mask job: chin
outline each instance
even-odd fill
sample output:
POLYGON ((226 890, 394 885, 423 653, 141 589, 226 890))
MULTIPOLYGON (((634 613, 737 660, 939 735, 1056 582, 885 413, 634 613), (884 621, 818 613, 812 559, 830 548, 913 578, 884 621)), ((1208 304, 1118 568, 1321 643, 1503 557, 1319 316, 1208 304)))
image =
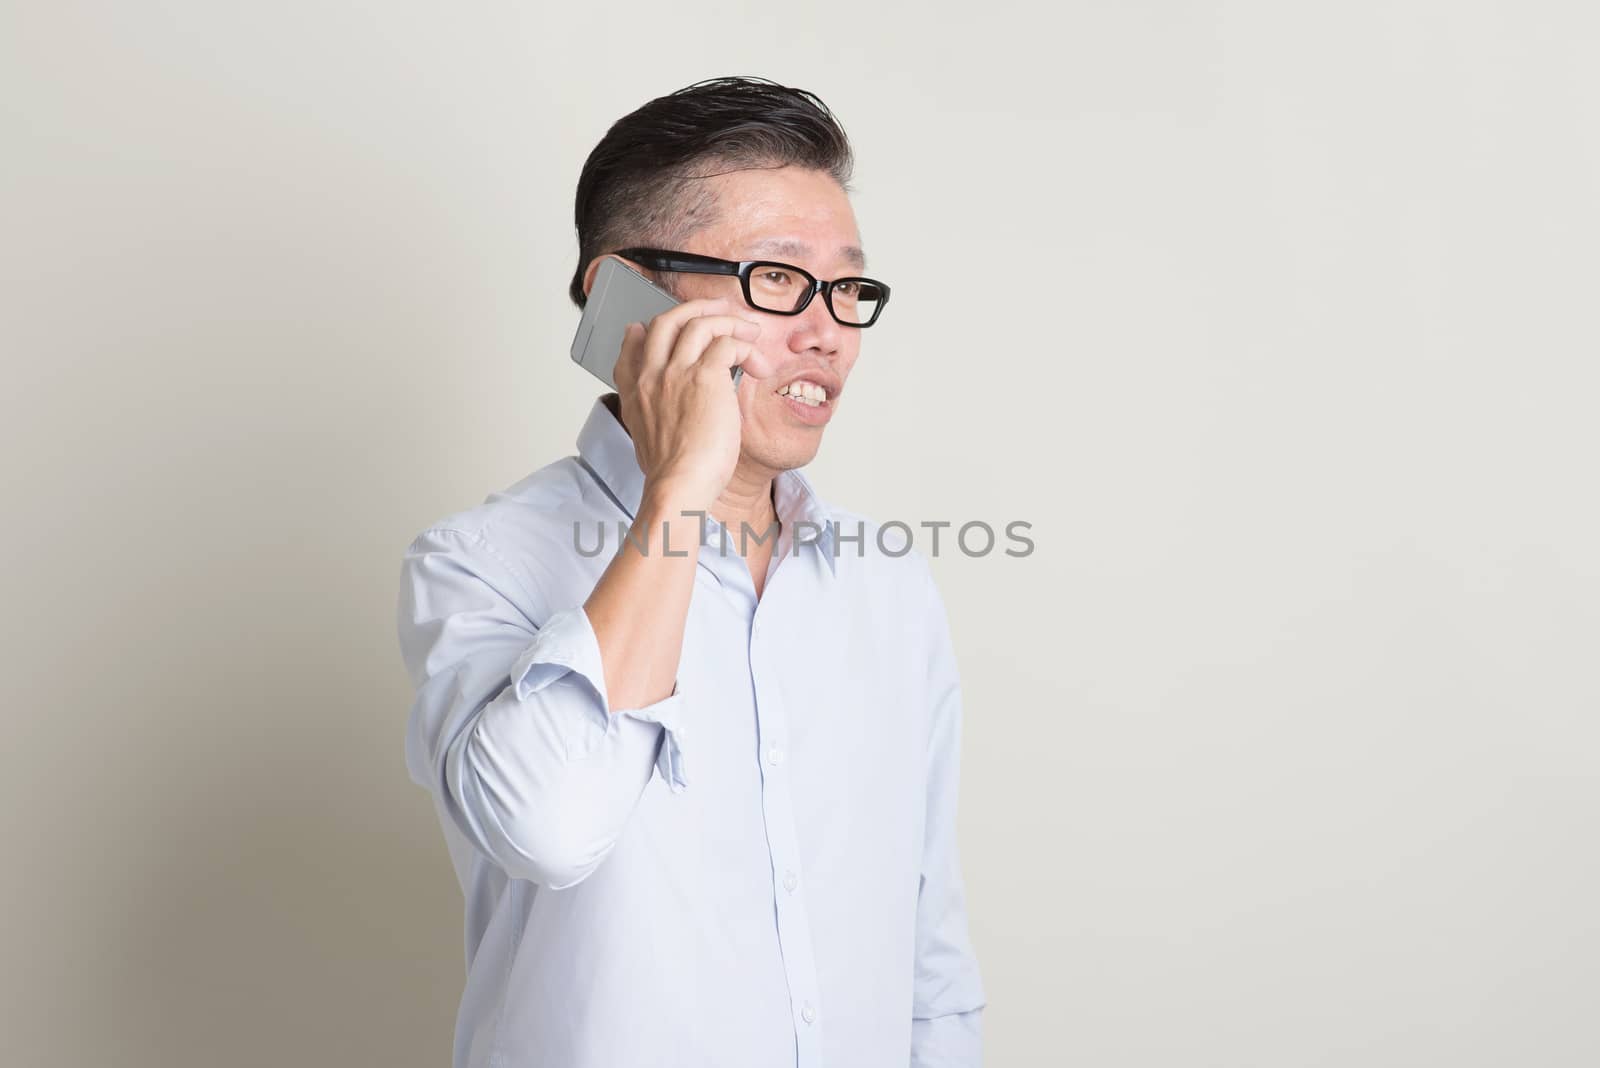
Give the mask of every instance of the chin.
POLYGON ((821 437, 819 433, 804 434, 804 440, 796 440, 801 436, 790 433, 776 439, 770 438, 753 446, 747 445, 746 450, 751 457, 764 466, 778 471, 789 470, 806 466, 814 459, 819 449, 821 437))

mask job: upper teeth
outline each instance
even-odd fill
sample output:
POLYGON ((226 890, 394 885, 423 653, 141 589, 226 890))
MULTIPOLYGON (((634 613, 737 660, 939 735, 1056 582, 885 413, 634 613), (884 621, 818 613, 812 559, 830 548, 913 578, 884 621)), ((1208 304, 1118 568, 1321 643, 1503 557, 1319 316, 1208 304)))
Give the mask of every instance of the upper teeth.
POLYGON ((826 391, 820 386, 813 383, 802 381, 796 381, 778 390, 779 395, 786 395, 801 402, 815 406, 823 402, 826 398, 826 391))

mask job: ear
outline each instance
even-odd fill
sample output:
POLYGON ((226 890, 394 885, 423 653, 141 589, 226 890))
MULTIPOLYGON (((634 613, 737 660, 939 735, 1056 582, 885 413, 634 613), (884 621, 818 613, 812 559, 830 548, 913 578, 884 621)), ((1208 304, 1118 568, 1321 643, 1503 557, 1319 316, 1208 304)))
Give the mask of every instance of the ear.
POLYGON ((583 277, 582 288, 586 298, 591 294, 594 279, 600 263, 607 256, 599 256, 591 260, 587 266, 583 277))

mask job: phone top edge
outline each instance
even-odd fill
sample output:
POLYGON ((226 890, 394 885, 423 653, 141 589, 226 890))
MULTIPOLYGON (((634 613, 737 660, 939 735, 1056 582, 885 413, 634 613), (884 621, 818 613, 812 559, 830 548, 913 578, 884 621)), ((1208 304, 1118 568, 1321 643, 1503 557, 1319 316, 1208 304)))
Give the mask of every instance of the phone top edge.
POLYGON ((581 366, 585 366, 583 358, 596 324, 595 318, 588 310, 601 301, 614 276, 614 270, 607 267, 616 261, 605 258, 597 269, 595 280, 585 304, 570 351, 572 360, 581 366))

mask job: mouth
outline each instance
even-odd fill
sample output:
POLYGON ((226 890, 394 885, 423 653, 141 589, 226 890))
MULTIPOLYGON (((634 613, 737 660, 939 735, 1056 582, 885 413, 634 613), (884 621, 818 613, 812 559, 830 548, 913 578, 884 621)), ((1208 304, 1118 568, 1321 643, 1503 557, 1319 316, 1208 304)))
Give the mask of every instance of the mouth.
POLYGON ((778 388, 776 392, 781 396, 786 396, 794 400, 811 406, 826 405, 833 399, 837 392, 837 388, 830 388, 828 384, 812 378, 800 377, 778 388))
POLYGON ((830 416, 841 386, 827 375, 807 374, 795 378, 781 386, 775 391, 789 409, 804 422, 810 425, 819 425, 826 422, 830 416))

